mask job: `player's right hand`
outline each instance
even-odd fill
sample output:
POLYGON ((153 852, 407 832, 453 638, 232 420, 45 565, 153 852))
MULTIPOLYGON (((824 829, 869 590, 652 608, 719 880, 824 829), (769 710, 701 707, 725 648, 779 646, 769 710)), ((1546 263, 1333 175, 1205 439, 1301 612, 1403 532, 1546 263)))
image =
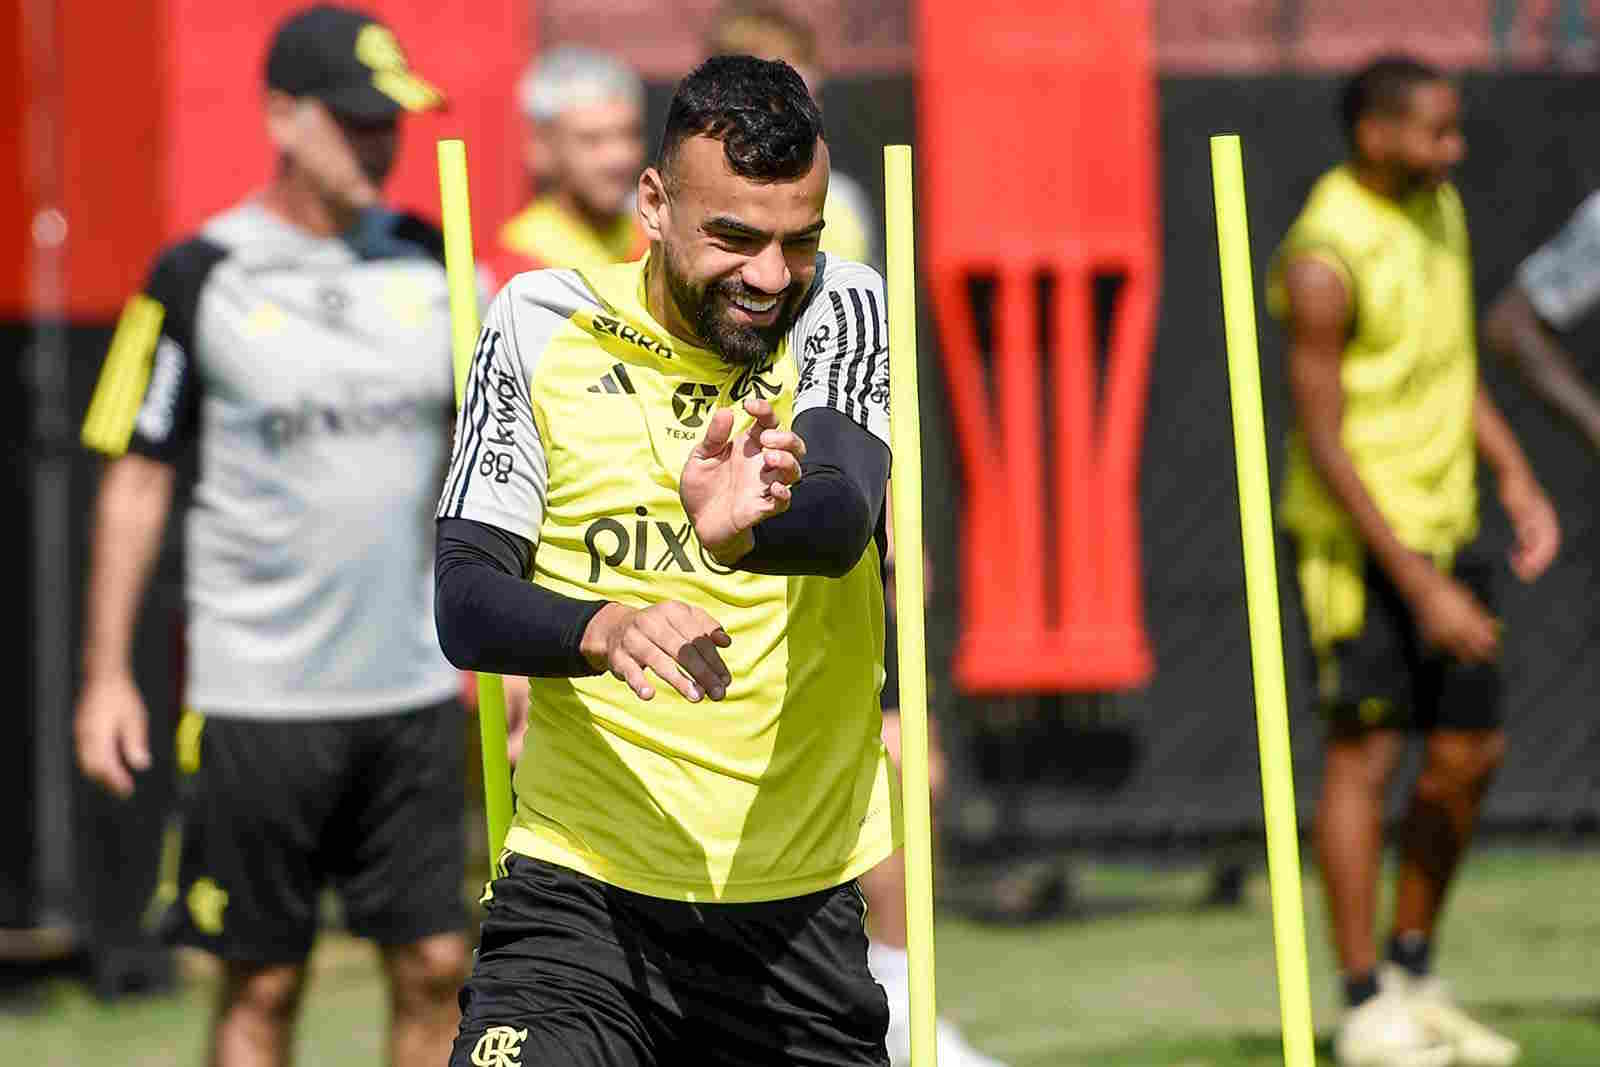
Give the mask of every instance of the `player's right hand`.
POLYGON ((1413 600, 1412 606, 1420 633, 1426 645, 1444 652, 1465 663, 1488 663, 1498 658, 1500 650, 1500 623, 1461 582, 1447 575, 1436 572, 1413 600))
POLYGON ((80 697, 75 718, 76 751, 79 765, 85 775, 118 796, 125 798, 134 792, 133 772, 147 770, 151 763, 145 705, 131 677, 121 674, 88 680, 80 697))
POLYGON ((581 651, 594 668, 608 671, 624 682, 643 700, 652 700, 656 690, 646 673, 647 669, 669 684, 690 701, 698 702, 704 695, 721 701, 732 677, 718 650, 733 643, 725 629, 704 610, 679 602, 670 601, 639 609, 608 602, 591 620, 582 638, 581 651))

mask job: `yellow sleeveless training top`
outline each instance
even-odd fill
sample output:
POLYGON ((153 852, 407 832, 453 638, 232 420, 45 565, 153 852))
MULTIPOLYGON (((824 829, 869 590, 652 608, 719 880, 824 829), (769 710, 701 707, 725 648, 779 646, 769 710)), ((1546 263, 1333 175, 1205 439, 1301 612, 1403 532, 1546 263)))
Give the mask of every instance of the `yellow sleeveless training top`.
MULTIPOLYGON (((1268 307, 1281 320, 1289 316, 1281 269, 1289 259, 1311 255, 1341 275, 1353 298, 1351 332, 1341 362, 1344 409, 1341 437, 1368 491, 1401 542, 1446 564, 1477 533, 1474 403, 1478 384, 1470 258, 1465 215, 1457 191, 1448 183, 1395 202, 1364 188, 1346 166, 1340 166, 1321 177, 1278 252, 1269 280, 1268 307)), ((1362 623, 1362 545, 1349 520, 1315 469, 1298 429, 1291 436, 1279 518, 1299 541, 1303 590, 1314 641, 1320 646, 1357 633, 1362 623)))

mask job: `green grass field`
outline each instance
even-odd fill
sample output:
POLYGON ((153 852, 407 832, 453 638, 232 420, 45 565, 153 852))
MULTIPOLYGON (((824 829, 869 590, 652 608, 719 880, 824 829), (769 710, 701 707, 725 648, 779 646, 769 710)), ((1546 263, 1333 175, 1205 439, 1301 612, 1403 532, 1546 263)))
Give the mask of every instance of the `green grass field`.
MULTIPOLYGON (((1281 1063, 1269 909, 1264 875, 1251 880, 1243 908, 1226 911, 1192 910, 1205 878, 1197 873, 1150 874, 1133 867, 1097 866, 1078 871, 1085 897, 1139 897, 1154 906, 1120 917, 1014 927, 983 926, 951 917, 938 928, 939 990, 943 1012, 963 1026, 975 1044, 1019 1067, 1255 1067, 1281 1063)), ((1600 1057, 1600 854, 1500 848, 1472 858, 1458 888, 1438 963, 1465 1003, 1524 1043, 1526 1067, 1594 1067, 1600 1057)), ((210 988, 205 977, 190 977, 181 996, 102 1006, 74 984, 54 985, 33 1014, 0 1018, 4 1063, 41 1067, 150 1067, 201 1063, 210 988)), ((327 937, 319 948, 300 1037, 300 1065, 381 1063, 384 1002, 370 949, 344 938, 327 937)), ((1322 1055, 1337 1006, 1320 893, 1307 882, 1313 993, 1322 1055)))

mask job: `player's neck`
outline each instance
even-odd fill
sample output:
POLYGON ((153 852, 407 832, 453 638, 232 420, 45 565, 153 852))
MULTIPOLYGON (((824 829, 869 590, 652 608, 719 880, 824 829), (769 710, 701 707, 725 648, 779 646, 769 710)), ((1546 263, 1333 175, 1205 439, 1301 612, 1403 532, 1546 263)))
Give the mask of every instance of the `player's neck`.
POLYGON ((663 327, 675 338, 695 348, 705 348, 706 344, 697 335, 695 331, 678 309, 666 281, 664 265, 664 251, 659 243, 652 243, 645 274, 645 297, 646 309, 652 318, 663 327))
POLYGON ((1409 191, 1404 177, 1399 172, 1397 168, 1387 167, 1358 159, 1351 159, 1349 166, 1358 183, 1372 192, 1386 199, 1397 201, 1402 200, 1409 191))
POLYGON ((358 216, 356 211, 332 204, 302 177, 289 170, 279 170, 260 195, 260 202, 264 208, 293 226, 314 236, 330 237, 345 233, 354 226, 358 216))

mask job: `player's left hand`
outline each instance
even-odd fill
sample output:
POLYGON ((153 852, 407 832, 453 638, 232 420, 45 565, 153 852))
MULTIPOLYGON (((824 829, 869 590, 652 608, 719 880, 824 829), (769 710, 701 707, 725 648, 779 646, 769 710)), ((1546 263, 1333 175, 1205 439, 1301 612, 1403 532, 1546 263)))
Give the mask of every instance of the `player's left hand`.
POLYGON ((723 566, 731 565, 754 547, 753 528, 759 523, 788 509, 792 486, 799 480, 805 449, 804 441, 792 431, 779 429, 775 413, 768 401, 752 397, 745 399, 744 408, 755 420, 745 432, 732 436, 733 410, 725 408, 714 413, 705 436, 690 454, 680 477, 680 498, 699 542, 723 566))
POLYGON ((1515 575, 1525 583, 1535 581, 1552 563, 1560 547, 1561 533, 1556 511, 1538 483, 1531 477, 1507 479, 1500 486, 1501 500, 1514 529, 1516 541, 1510 553, 1510 562, 1515 575))

